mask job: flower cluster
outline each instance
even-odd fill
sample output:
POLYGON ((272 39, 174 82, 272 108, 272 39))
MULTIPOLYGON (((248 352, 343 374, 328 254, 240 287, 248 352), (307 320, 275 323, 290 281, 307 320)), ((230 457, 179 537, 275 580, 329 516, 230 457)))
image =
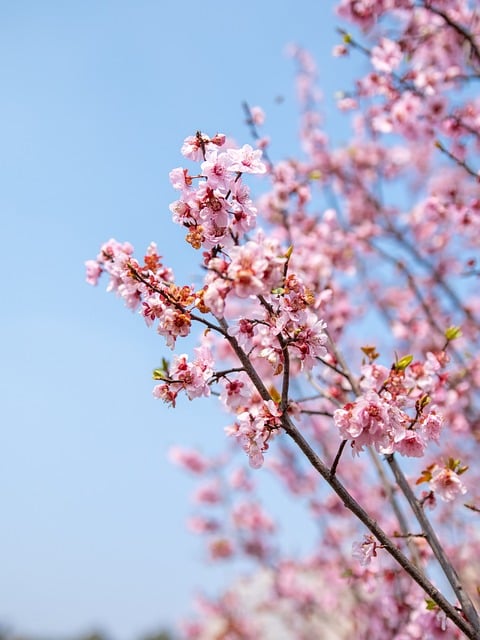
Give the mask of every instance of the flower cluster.
POLYGON ((269 448, 269 442, 278 432, 281 426, 281 417, 282 413, 274 402, 270 400, 248 410, 243 411, 236 416, 236 422, 231 426, 226 428, 227 435, 234 436, 248 455, 250 466, 254 468, 259 468, 263 465, 264 459, 263 453, 269 448))
POLYGON ((218 134, 211 138, 204 133, 198 132, 195 136, 187 137, 182 147, 182 152, 185 157, 197 162, 201 161, 199 174, 192 176, 187 169, 180 167, 171 171, 170 178, 172 186, 180 192, 180 198, 170 205, 174 222, 188 228, 186 239, 196 249, 203 247, 211 250, 220 246, 231 246, 241 238, 255 225, 257 211, 251 200, 248 187, 242 180, 243 174, 264 174, 267 170, 265 163, 261 159, 262 151, 253 149, 248 143, 239 149, 232 146, 223 134, 218 134))
POLYGON ((188 362, 188 355, 184 354, 175 357, 170 367, 166 371, 155 370, 154 376, 164 382, 155 386, 153 390, 154 397, 162 400, 174 408, 179 391, 184 391, 190 400, 203 396, 210 396, 210 388, 209 384, 214 373, 213 364, 213 357, 206 347, 200 347, 195 350, 196 354, 196 359, 192 362, 188 362))
POLYGON ((439 384, 437 374, 441 367, 442 353, 437 357, 429 352, 425 363, 415 362, 411 366, 393 365, 390 371, 381 365, 373 364, 363 365, 361 384, 364 393, 334 412, 334 420, 342 438, 351 442, 353 452, 358 454, 366 446, 373 446, 380 454, 391 454, 397 452, 402 455, 413 457, 422 457, 429 442, 433 441, 438 443, 443 419, 435 406, 430 406, 427 412, 426 407, 431 402, 427 392, 433 391, 439 384))

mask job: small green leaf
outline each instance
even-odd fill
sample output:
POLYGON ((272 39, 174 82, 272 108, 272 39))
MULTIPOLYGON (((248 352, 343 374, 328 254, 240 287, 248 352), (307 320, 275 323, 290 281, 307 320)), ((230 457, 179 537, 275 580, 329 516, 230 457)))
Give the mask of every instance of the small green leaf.
POLYGON ((452 326, 445 330, 445 334, 444 334, 447 340, 450 341, 454 340, 462 336, 462 333, 460 327, 452 326))
POLYGON ((423 396, 422 396, 418 404, 418 407, 421 412, 431 401, 431 397, 426 394, 423 396))
POLYGON ((352 38, 350 34, 348 33, 344 33, 343 36, 343 40, 344 44, 349 44, 352 42, 352 38))
POLYGON ((395 363, 394 368, 397 371, 403 371, 409 366, 413 359, 413 355, 406 355, 399 360, 395 363))
POLYGON ((430 611, 437 609, 437 604, 431 599, 427 598, 425 600, 426 604, 426 608, 429 612, 430 611))
POLYGON ((169 375, 169 361, 163 357, 161 362, 161 366, 153 370, 152 374, 153 380, 163 380, 168 379, 169 375))

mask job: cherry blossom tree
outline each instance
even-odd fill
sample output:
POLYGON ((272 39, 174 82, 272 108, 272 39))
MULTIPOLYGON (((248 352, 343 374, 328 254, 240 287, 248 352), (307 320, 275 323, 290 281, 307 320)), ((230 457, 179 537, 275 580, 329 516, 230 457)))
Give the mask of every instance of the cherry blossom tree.
POLYGON ((479 638, 480 546, 479 389, 480 385, 478 248, 480 244, 480 101, 474 89, 480 78, 480 14, 470 0, 340 0, 337 9, 342 24, 333 56, 340 67, 352 56, 364 57, 365 73, 337 99, 352 135, 341 147, 330 142, 321 114, 315 64, 308 53, 292 46, 301 112, 301 158, 272 159, 262 108, 244 105, 250 138, 240 145, 223 134, 198 131, 186 138, 181 149, 185 162, 169 174, 176 197, 170 207, 173 221, 185 229, 186 250, 197 251, 203 275, 200 286, 178 283, 152 242, 140 260, 129 243, 110 240, 87 265, 87 281, 94 285, 105 273, 109 288, 161 335, 174 354, 154 371, 154 396, 174 408, 179 397, 209 397, 226 411, 225 452, 216 457, 176 448, 170 456, 195 477, 196 513, 189 524, 206 542, 210 557, 221 563, 248 557, 257 569, 215 599, 201 599, 201 618, 184 623, 185 638, 328 638, 479 638), (269 468, 287 494, 303 502, 308 516, 318 527, 319 543, 308 557, 291 557, 282 551, 275 519, 256 494, 257 477, 269 468), (198 345, 190 355, 180 350, 181 339, 197 331, 198 345))

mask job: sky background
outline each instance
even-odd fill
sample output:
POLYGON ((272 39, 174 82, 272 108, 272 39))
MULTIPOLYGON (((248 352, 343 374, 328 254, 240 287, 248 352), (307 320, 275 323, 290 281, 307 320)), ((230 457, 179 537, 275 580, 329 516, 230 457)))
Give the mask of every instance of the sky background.
MULTIPOLYGON (((132 242, 140 254, 152 239, 180 281, 194 281, 197 257, 183 241, 183 232, 171 223, 168 205, 175 197, 167 173, 182 162, 179 149, 184 138, 199 129, 212 134, 218 131, 231 135, 241 144, 251 141, 241 107, 242 100, 266 109, 265 133, 272 136, 271 156, 274 160, 297 152, 297 108, 293 83, 294 65, 285 54, 285 45, 294 41, 310 50, 319 63, 321 84, 327 98, 349 86, 352 63, 329 56, 337 39, 332 1, 243 2, 93 1, 74 2, 0 1, 0 205, 2 264, 0 451, 0 627, 47 638, 71 637, 95 628, 109 633, 114 640, 129 640, 169 624, 191 610, 191 598, 198 589, 213 591, 232 577, 206 565, 201 543, 185 529, 192 481, 168 462, 167 451, 172 444, 219 449, 228 417, 212 410, 208 402, 185 403, 174 411, 153 400, 151 372, 167 351, 161 339, 115 298, 105 293, 105 281, 95 290, 84 283, 84 261, 97 255, 100 244, 112 237, 132 242)), ((345 125, 328 105, 329 130, 341 136, 345 125)), ((297 531, 289 533, 293 550, 304 543, 297 531)))

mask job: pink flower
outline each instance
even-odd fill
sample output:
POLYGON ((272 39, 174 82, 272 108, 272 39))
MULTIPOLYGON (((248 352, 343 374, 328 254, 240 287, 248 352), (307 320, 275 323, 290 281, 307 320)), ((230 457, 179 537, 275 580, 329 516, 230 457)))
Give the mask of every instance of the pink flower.
POLYGON ((161 400, 167 404, 175 408, 176 404, 176 399, 178 395, 178 389, 173 389, 169 383, 164 383, 157 385, 153 388, 152 393, 155 398, 161 400))
POLYGON ((230 162, 229 156, 224 152, 218 153, 217 149, 210 149, 206 155, 206 160, 201 165, 202 175, 206 177, 208 182, 209 187, 214 189, 219 187, 228 189, 230 182, 233 182, 232 177, 227 167, 230 162))
POLYGON ((221 559, 229 558, 233 555, 234 551, 234 547, 231 541, 225 538, 218 538, 209 542, 209 551, 211 558, 216 560, 221 559))
POLYGON ((190 136, 185 139, 180 152, 186 157, 197 162, 204 159, 205 152, 214 145, 220 147, 224 145, 225 141, 225 136, 222 134, 217 134, 212 138, 201 132, 197 132, 195 136, 190 136))
POLYGON ((260 174, 266 173, 266 168, 265 164, 261 162, 262 152, 260 149, 254 150, 250 145, 246 144, 240 149, 228 149, 227 153, 230 159, 230 163, 228 165, 228 170, 241 173, 260 174))
POLYGON ((203 298, 205 304, 216 317, 220 317, 223 315, 225 307, 225 300, 231 289, 231 285, 229 281, 222 278, 215 273, 212 273, 207 276, 206 281, 205 292, 203 298))
POLYGON ((267 254, 265 247, 254 241, 248 241, 245 245, 233 247, 230 251, 230 255, 232 259, 227 271, 227 276, 231 280, 233 288, 237 296, 241 298, 246 298, 252 295, 255 295, 268 293, 273 284, 272 279, 273 274, 277 284, 281 277, 281 273, 278 267, 283 264, 284 260, 267 254), (266 278, 268 273, 271 278, 266 278))
POLYGON ((187 449, 177 446, 170 447, 169 456, 171 461, 194 473, 201 475, 207 471, 210 465, 206 458, 196 451, 192 449, 187 449))
POLYGON ((189 314, 172 307, 168 307, 162 312, 159 318, 159 323, 156 331, 161 335, 165 337, 166 344, 172 349, 174 348, 177 337, 185 337, 190 333, 191 325, 191 319, 189 314))
POLYGON ((432 407, 427 415, 422 415, 420 425, 421 431, 426 441, 432 440, 438 444, 439 442, 440 435, 444 420, 442 415, 438 413, 434 407, 432 407))
POLYGON ((250 108, 250 116, 252 120, 252 121, 255 125, 260 126, 264 124, 265 120, 265 114, 262 108, 258 106, 254 106, 250 108))
POLYGON ((430 487, 442 501, 448 502, 454 500, 457 495, 466 493, 467 489, 461 481, 458 475, 452 469, 446 468, 436 468, 432 474, 432 478, 430 481, 430 487))
POLYGON ((235 506, 232 511, 232 520, 235 526, 241 529, 248 530, 254 532, 267 532, 271 533, 276 529, 273 521, 263 510, 259 505, 250 501, 248 502, 242 502, 236 505, 235 506))
POLYGON ((184 191, 190 190, 192 183, 192 178, 188 175, 188 170, 181 167, 179 167, 170 171, 169 175, 170 181, 174 189, 184 191))
POLYGON ((218 480, 209 483, 201 485, 195 492, 193 496, 193 500, 198 503, 207 504, 211 505, 220 503, 222 498, 220 487, 218 480))
POLYGON ((86 270, 86 280, 88 284, 95 286, 98 284, 98 280, 102 273, 102 268, 98 262, 94 260, 89 260, 85 262, 86 270))
POLYGON ((348 54, 348 48, 344 45, 346 44, 338 44, 340 45, 335 45, 332 50, 332 56, 336 57, 340 57, 345 56, 348 54))
POLYGON ((249 458, 249 463, 252 468, 258 469, 263 465, 264 459, 263 453, 267 450, 269 446, 268 442, 277 434, 281 424, 281 411, 272 400, 264 402, 258 406, 253 406, 237 415, 237 421, 231 426, 225 429, 227 435, 234 436, 247 454, 249 458))
POLYGON ((198 534, 209 533, 214 533, 219 530, 220 526, 218 522, 214 519, 197 516, 193 516, 189 518, 188 525, 189 529, 193 532, 198 534))
MULTIPOLYGON (((327 334, 325 333, 326 323, 310 310, 307 309, 298 313, 297 321, 288 320, 284 327, 285 333, 291 336, 288 341, 289 347, 289 351, 294 357, 299 359, 301 368, 307 371, 312 369, 318 362, 318 357, 324 357, 327 353, 325 345, 327 341, 327 334)), ((281 315, 278 319, 278 325, 281 325, 282 320, 281 315)))
POLYGON ((363 446, 374 446, 379 453, 387 454, 392 453, 398 448, 398 444, 406 435, 405 427, 409 418, 395 405, 372 391, 367 393, 363 396, 358 397, 354 403, 349 403, 342 409, 337 409, 334 413, 334 420, 342 438, 353 441, 353 451, 358 453, 363 450, 363 446))
POLYGON ((352 556, 358 560, 362 566, 366 566, 370 564, 372 558, 377 556, 377 548, 382 548, 375 539, 374 539, 372 535, 365 535, 362 542, 354 542, 352 545, 352 556))
POLYGON ((229 335, 235 336, 240 346, 247 352, 253 347, 253 340, 256 333, 256 323, 249 319, 241 317, 237 324, 232 324, 228 331, 229 335))
POLYGON ((161 317, 164 312, 166 307, 161 298, 159 294, 154 294, 142 302, 142 308, 141 312, 145 319, 147 326, 152 326, 153 322, 157 319, 161 317))
POLYGON ((405 432, 405 437, 396 444, 395 450, 402 455, 410 457, 423 457, 426 443, 422 438, 420 434, 417 430, 410 429, 405 432))
POLYGON ((398 67, 402 59, 402 52, 398 43, 386 38, 382 38, 379 45, 372 48, 371 61, 373 66, 376 70, 381 72, 390 73, 398 67))
POLYGON ((220 396, 222 402, 227 409, 234 412, 247 406, 251 403, 252 391, 251 384, 246 378, 244 382, 240 376, 233 379, 223 380, 224 388, 220 396))
POLYGON ((210 362, 201 358, 190 363, 187 355, 181 355, 175 357, 171 367, 170 375, 174 381, 172 384, 177 385, 186 392, 188 398, 191 400, 198 397, 210 395, 210 387, 208 383, 213 373, 210 362))

